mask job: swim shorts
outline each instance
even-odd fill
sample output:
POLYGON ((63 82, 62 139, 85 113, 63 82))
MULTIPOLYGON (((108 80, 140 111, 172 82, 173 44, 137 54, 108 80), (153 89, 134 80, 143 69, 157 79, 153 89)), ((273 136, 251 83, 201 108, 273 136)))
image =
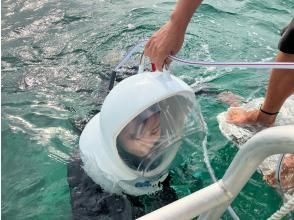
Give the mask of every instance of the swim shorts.
POLYGON ((285 28, 283 30, 281 34, 282 36, 279 43, 279 50, 285 53, 292 54, 294 54, 294 18, 293 18, 289 25, 285 28))

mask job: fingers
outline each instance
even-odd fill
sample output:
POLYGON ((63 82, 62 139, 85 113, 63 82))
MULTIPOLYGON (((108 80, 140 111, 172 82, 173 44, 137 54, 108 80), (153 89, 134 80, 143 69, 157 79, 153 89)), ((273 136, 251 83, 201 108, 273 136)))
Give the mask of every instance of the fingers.
POLYGON ((173 61, 169 58, 166 58, 164 62, 166 65, 171 65, 169 64, 173 61))
POLYGON ((240 107, 231 107, 227 113, 226 120, 229 123, 237 125, 256 125, 261 122, 258 121, 259 109, 247 111, 244 109, 240 107))
POLYGON ((164 62, 166 58, 164 55, 158 53, 155 47, 151 45, 147 48, 145 48, 144 52, 145 56, 149 57, 150 58, 150 62, 155 64, 156 68, 156 70, 162 71, 162 70, 164 63, 164 62))
MULTIPOLYGON (((164 64, 166 64, 166 60, 167 60, 165 55, 162 55, 158 54, 160 55, 148 56, 150 58, 150 62, 155 64, 156 68, 156 70, 160 71, 164 70, 163 69, 164 64)), ((154 49, 153 55, 154 54, 156 53, 154 49)), ((169 61, 168 61, 169 63, 171 62, 169 61)))
POLYGON ((233 107, 235 108, 230 108, 228 112, 227 113, 226 118, 226 122, 238 125, 240 125, 244 123, 246 121, 244 117, 245 113, 245 110, 241 109, 243 108, 233 107))
POLYGON ((163 62, 159 61, 160 62, 156 61, 158 62, 154 62, 156 67, 156 70, 161 71, 163 70, 163 62))
POLYGON ((158 31, 154 33, 147 43, 145 47, 144 54, 151 59, 149 60, 156 65, 157 70, 162 71, 164 63, 169 65, 170 61, 167 57, 172 54, 174 55, 180 50, 183 43, 184 39, 185 32, 181 31, 178 30, 178 26, 173 23, 174 22, 168 21, 166 24, 161 27, 158 31))
MULTIPOLYGON (((163 67, 163 66, 165 63, 169 54, 165 51, 158 47, 155 39, 153 38, 151 38, 147 43, 144 49, 144 55, 150 58, 150 62, 155 64, 156 68, 156 70, 161 71, 162 71, 163 67)), ((169 61, 168 61, 169 63, 171 62, 169 61)))

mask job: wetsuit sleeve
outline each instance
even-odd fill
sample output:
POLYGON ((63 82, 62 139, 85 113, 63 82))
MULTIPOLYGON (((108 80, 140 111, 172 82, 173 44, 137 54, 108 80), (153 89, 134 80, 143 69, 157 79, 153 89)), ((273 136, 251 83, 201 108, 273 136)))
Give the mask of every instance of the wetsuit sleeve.
POLYGON ((119 220, 126 219, 134 219, 134 215, 132 206, 130 202, 126 196, 117 195, 106 192, 98 185, 94 183, 90 177, 88 177, 81 166, 81 160, 75 157, 73 160, 68 163, 68 182, 70 193, 71 202, 72 210, 72 219, 77 220, 107 219, 119 220))
POLYGON ((285 28, 283 30, 281 34, 282 34, 282 36, 279 43, 279 50, 285 53, 292 54, 294 54, 294 18, 293 18, 290 24, 285 28))

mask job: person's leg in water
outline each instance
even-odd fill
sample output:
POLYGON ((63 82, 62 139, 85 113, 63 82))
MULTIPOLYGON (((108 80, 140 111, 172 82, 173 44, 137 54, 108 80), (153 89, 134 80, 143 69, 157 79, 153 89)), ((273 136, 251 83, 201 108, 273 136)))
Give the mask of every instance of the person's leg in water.
MULTIPOLYGON (((258 110, 247 111, 241 108, 233 108, 228 112, 227 117, 227 122, 240 125, 249 124, 253 125, 258 124, 269 127, 274 123, 276 118, 276 114, 280 109, 285 101, 290 95, 294 93, 294 69, 273 69, 271 73, 266 95, 265 100, 261 108, 264 111, 258 110)), ((277 56, 276 59, 277 62, 294 62, 294 18, 287 28, 285 28, 285 32, 282 37, 279 46, 280 51, 277 56)))

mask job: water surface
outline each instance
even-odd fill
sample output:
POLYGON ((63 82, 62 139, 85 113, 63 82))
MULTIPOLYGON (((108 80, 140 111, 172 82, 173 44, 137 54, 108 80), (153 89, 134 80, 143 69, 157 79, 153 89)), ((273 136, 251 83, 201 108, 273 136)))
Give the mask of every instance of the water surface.
MULTIPOLYGON (((66 163, 71 154, 78 146, 79 130, 82 126, 82 122, 90 118, 99 110, 107 92, 107 86, 111 70, 129 48, 141 39, 149 36, 167 20, 174 5, 174 1, 102 0, 98 1, 14 0, 2 0, 2 57, 1 61, 2 119, 2 219, 69 219, 71 215, 69 192, 66 179, 66 163)), ((294 12, 294 4, 292 0, 273 0, 262 2, 254 0, 226 1, 206 0, 192 19, 188 29, 183 48, 179 55, 191 59, 225 61, 271 61, 276 54, 280 30, 292 19, 294 12)), ((264 96, 269 70, 197 68, 179 65, 175 65, 171 68, 174 74, 183 78, 190 84, 196 86, 205 85, 218 91, 228 90, 248 98, 264 96)), ((277 193, 262 181, 262 177, 256 173, 233 203, 233 208, 241 219, 266 219, 283 203, 277 193)), ((228 107, 224 104, 219 102, 215 96, 202 94, 198 98, 209 129, 209 156, 217 175, 220 179, 237 151, 236 147, 222 136, 218 128, 216 116, 228 107)), ((187 195, 200 187, 210 184, 211 180, 203 161, 201 148, 181 152, 187 157, 184 162, 172 169, 173 181, 172 186, 177 192, 179 197, 187 195)), ((152 201, 145 200, 146 211, 152 211, 152 201)), ((232 219, 227 213, 222 219, 232 219)))

